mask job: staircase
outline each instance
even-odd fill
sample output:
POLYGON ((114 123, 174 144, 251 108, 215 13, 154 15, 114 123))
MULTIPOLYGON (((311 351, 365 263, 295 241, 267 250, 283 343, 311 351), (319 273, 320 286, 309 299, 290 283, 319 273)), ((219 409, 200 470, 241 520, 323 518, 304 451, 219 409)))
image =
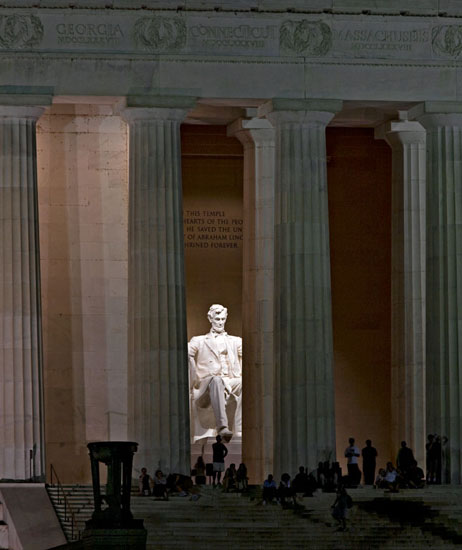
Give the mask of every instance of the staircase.
MULTIPOLYGON (((335 499, 335 494, 317 493, 314 497, 301 499, 296 509, 283 509, 278 505, 262 505, 258 489, 247 494, 229 493, 207 486, 201 489, 200 498, 192 501, 190 497, 172 496, 169 501, 156 500, 151 497, 132 496, 131 506, 134 517, 142 519, 148 532, 147 548, 159 550, 217 550, 267 550, 296 549, 335 550, 382 550, 419 549, 446 550, 461 548, 462 534, 462 488, 432 487, 418 491, 405 491, 395 494, 364 488, 349 491, 355 503, 348 516, 348 532, 338 532, 329 508, 335 499), (399 514, 393 513, 401 506, 403 511, 406 506, 409 513, 399 514)), ((75 515, 74 536, 83 529, 92 511, 92 492, 90 486, 64 486, 75 515)), ((62 520, 66 535, 70 537, 68 524, 62 520)), ((60 517, 63 513, 63 503, 56 509, 60 517)), ((51 497, 54 488, 49 488, 51 497)))
POLYGON ((48 485, 47 490, 56 512, 65 535, 68 542, 72 542, 81 538, 81 534, 85 527, 85 522, 90 518, 93 511, 93 490, 91 485, 67 485, 48 485))

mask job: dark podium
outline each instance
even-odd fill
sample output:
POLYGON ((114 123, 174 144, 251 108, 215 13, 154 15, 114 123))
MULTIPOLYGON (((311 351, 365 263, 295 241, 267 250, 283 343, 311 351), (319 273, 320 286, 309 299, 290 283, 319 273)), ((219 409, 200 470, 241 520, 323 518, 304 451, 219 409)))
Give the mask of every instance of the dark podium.
POLYGON ((133 456, 137 449, 138 444, 134 442, 96 442, 88 444, 91 465, 94 501, 94 512, 91 519, 86 522, 86 527, 83 533, 83 548, 134 549, 145 549, 147 533, 143 526, 143 520, 134 519, 130 509, 131 485, 131 479, 133 456), (100 476, 100 463, 107 465, 107 481, 105 494, 101 493, 100 476))

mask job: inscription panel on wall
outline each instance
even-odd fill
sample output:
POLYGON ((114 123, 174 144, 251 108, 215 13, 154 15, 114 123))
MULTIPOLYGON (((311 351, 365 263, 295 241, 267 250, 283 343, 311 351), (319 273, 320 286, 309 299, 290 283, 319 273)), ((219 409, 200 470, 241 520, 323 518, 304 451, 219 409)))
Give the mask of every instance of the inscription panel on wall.
POLYGON ((215 210, 204 209, 202 210, 184 210, 183 215, 184 237, 184 245, 186 249, 197 249, 214 251, 221 250, 240 249, 242 246, 243 232, 243 220, 239 217, 234 217, 226 210, 221 209, 215 210))
POLYGON ((344 16, 294 14, 284 17, 279 14, 236 14, 233 18, 226 14, 205 15, 201 14, 159 12, 87 11, 75 9, 67 12, 17 12, 0 9, 0 51, 75 52, 106 52, 153 55, 188 55, 317 58, 337 58, 341 57, 389 59, 459 59, 462 52, 462 25, 455 25, 453 20, 437 19, 406 18, 405 22, 389 17, 369 16, 361 20, 344 16))

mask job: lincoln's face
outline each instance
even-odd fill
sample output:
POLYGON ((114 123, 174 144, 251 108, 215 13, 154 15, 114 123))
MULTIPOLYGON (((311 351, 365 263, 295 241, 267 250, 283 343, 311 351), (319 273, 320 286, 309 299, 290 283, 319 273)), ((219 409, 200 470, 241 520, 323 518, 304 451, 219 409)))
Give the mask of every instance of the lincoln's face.
POLYGON ((224 331, 224 327, 226 322, 227 317, 227 313, 223 310, 218 312, 217 312, 211 320, 212 329, 216 332, 220 333, 224 331))

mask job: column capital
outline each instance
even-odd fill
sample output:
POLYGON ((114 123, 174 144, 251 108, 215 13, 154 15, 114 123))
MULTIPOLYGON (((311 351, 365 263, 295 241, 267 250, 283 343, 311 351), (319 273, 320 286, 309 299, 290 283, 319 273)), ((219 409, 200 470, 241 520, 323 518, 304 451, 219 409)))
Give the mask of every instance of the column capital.
POLYGON ((46 107, 20 106, 6 106, 0 104, 0 121, 6 119, 10 120, 27 119, 37 121, 43 113, 46 107))
POLYGON ((227 135, 231 137, 235 137, 245 146, 251 145, 251 146, 264 144, 270 142, 274 143, 275 133, 274 128, 268 119, 262 118, 238 118, 227 126, 227 135))
POLYGON ((424 145, 426 142, 426 134, 425 129, 418 121, 400 120, 391 120, 393 121, 388 121, 375 128, 374 133, 375 139, 384 139, 392 147, 400 147, 406 144, 419 144, 424 145))
POLYGON ((462 126, 462 102, 440 101, 426 101, 415 106, 408 111, 408 118, 419 121, 427 129, 429 129, 440 126, 462 126))
POLYGON ((147 121, 152 120, 168 120, 180 122, 185 118, 187 114, 196 104, 196 98, 187 96, 163 96, 134 95, 126 97, 126 107, 121 111, 121 115, 124 120, 129 123, 135 122, 143 120, 147 121))
POLYGON ((273 123, 285 123, 283 122, 305 123, 319 125, 327 125, 336 113, 342 109, 343 101, 339 100, 323 99, 296 99, 275 98, 261 105, 258 109, 258 114, 261 118, 265 116, 273 123))
POLYGON ((32 93, 3 93, 0 87, 0 118, 16 119, 23 118, 37 120, 48 106, 50 106, 52 102, 52 96, 48 94, 32 93))

